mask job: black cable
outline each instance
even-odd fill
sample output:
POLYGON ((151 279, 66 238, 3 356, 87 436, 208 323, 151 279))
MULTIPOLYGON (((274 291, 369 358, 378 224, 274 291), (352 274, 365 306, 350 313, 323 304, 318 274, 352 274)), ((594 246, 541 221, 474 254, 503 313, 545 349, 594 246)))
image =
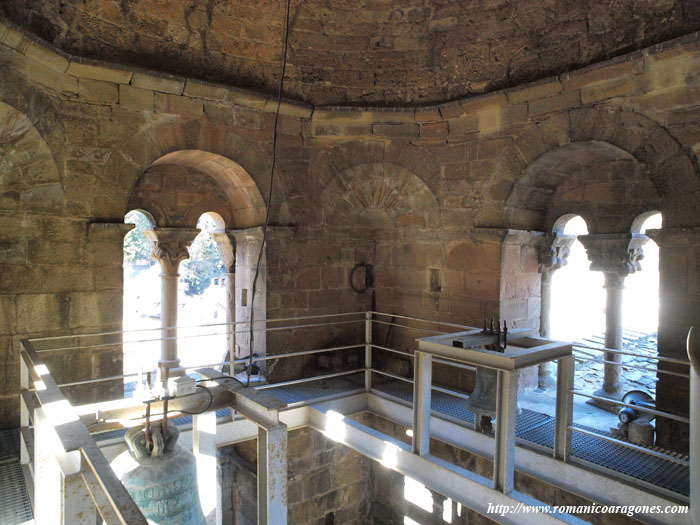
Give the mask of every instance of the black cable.
POLYGON ((219 379, 232 379, 240 382, 239 380, 232 376, 228 375, 222 375, 214 378, 197 380, 196 383, 200 383, 204 382, 215 381, 219 379))
POLYGON ((200 384, 196 384, 196 386, 205 390, 209 395, 209 403, 205 408, 200 411, 196 412, 187 411, 183 410, 168 410, 168 413, 173 412, 178 412, 189 415, 196 415, 201 414, 207 411, 212 406, 214 399, 213 394, 209 388, 204 386, 200 384))
POLYGON ((218 379, 231 379, 244 386, 248 386, 239 379, 233 376, 227 375, 223 375, 215 378, 209 379, 201 379, 197 381, 197 383, 213 381, 215 381, 218 379))
POLYGON ((263 234, 254 277, 252 287, 252 295, 250 309, 250 317, 249 348, 250 356, 247 374, 246 387, 250 385, 250 380, 253 363, 254 321, 254 305, 256 293, 256 286, 260 268, 261 260, 266 241, 267 230, 268 226, 272 201, 273 187, 276 160, 277 144, 278 126, 283 88, 284 78, 286 70, 289 28, 289 20, 291 0, 287 0, 285 16, 282 65, 277 100, 277 104, 273 132, 272 155, 272 161, 268 199, 265 221, 263 227, 263 234))

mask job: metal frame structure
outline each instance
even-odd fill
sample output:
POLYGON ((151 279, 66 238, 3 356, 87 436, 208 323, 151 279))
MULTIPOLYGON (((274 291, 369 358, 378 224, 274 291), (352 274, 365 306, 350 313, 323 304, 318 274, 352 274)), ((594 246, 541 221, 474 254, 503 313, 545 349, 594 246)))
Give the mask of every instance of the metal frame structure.
MULTIPOLYGON (((677 495, 654 494, 611 479, 603 468, 604 475, 584 467, 571 456, 571 431, 582 431, 572 425, 574 360, 560 348, 569 346, 553 342, 540 358, 558 359, 557 410, 553 458, 515 445, 515 366, 508 365, 499 371, 499 415, 495 440, 430 409, 431 389, 466 398, 465 394, 431 384, 432 362, 473 370, 463 353, 427 353, 424 347, 414 353, 373 343, 373 326, 387 325, 420 333, 442 334, 475 329, 465 326, 377 312, 363 312, 265 321, 261 330, 285 330, 364 322, 364 337, 362 343, 259 357, 263 360, 293 358, 325 352, 364 349, 364 367, 247 388, 211 368, 196 367, 214 395, 208 407, 208 396, 200 393, 170 400, 170 410, 188 412, 207 410, 194 416, 191 426, 182 427, 184 443, 191 442, 197 460, 199 483, 215 483, 216 465, 210 461, 218 447, 250 439, 258 438, 258 523, 286 524, 287 431, 307 425, 410 478, 483 514, 485 501, 513 504, 544 505, 513 490, 513 469, 603 504, 672 505, 683 499, 677 495), (305 403, 285 404, 264 393, 267 389, 350 375, 363 373, 364 381, 355 391, 305 403), (429 442, 431 437, 487 458, 495 458, 494 481, 486 480, 430 455, 429 442), (413 429, 414 441, 411 447, 345 417, 365 410, 413 429), (414 360, 414 380, 373 368, 373 351, 391 352, 414 360), (415 404, 392 399, 373 387, 374 373, 413 383, 415 404), (232 417, 217 420, 215 409, 231 407, 232 417)), ((143 416, 143 404, 132 398, 72 407, 60 390, 64 387, 110 381, 128 376, 92 379, 57 385, 39 354, 64 347, 35 350, 34 342, 54 344, 65 338, 55 337, 22 341, 21 366, 22 445, 21 460, 33 478, 35 491, 42 490, 42 507, 35 506, 37 523, 83 523, 75 518, 80 508, 85 523, 94 523, 95 511, 108 523, 145 523, 144 518, 110 468, 106 456, 124 447, 112 440, 96 442, 91 432, 121 428, 125 421, 143 416), (51 495, 52 506, 43 505, 47 493, 51 495)), ((554 521, 577 522, 569 515, 534 514, 534 523, 554 521)), ((653 515, 649 520, 661 523, 679 523, 678 516, 653 515)), ((664 454, 620 441, 624 445, 655 456, 664 454)), ((220 494, 208 492, 208 509, 215 507, 220 494)), ((543 339, 529 338, 522 345, 542 345, 543 339)), ((76 339, 121 333, 73 335, 76 339)), ((654 410, 664 417, 686 418, 654 410)), ((163 408, 155 403, 151 408, 156 413, 163 408)), ((521 366, 536 364, 523 359, 521 366)), ((517 523, 525 523, 521 514, 517 523)))

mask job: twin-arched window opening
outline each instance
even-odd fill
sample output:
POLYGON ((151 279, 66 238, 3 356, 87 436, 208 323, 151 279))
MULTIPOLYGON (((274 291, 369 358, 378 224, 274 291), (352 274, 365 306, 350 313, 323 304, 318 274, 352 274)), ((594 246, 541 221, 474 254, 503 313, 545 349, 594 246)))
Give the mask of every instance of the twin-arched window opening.
MULTIPOLYGON (((550 336, 554 339, 574 341, 586 345, 611 347, 610 324, 610 299, 608 295, 611 279, 605 273, 620 264, 620 254, 601 254, 600 250, 593 255, 597 262, 591 260, 579 238, 588 239, 588 247, 594 246, 586 223, 582 217, 575 215, 566 215, 555 222, 554 233, 577 236, 577 240, 572 243, 565 265, 552 274, 550 323, 550 336)), ((644 233, 650 229, 661 229, 662 216, 659 212, 652 211, 638 216, 633 223, 627 236, 620 234, 620 239, 631 239, 627 252, 629 273, 622 272, 622 342, 621 349, 647 355, 656 355, 659 312, 659 248, 653 240, 645 238, 644 233), (635 255, 641 253, 638 247, 633 249, 633 245, 642 247, 643 257, 635 255)), ((605 397, 619 397, 618 392, 624 393, 636 389, 646 390, 654 396, 656 387, 655 362, 623 355, 614 357, 622 364, 605 363, 606 368, 621 366, 618 385, 605 384, 603 380, 603 362, 596 365, 584 359, 577 367, 577 377, 586 383, 578 386, 605 397), (645 372, 640 366, 650 369, 645 372)), ((606 383, 615 375, 606 371, 606 383)), ((602 361, 602 354, 595 353, 596 358, 602 361)), ((597 242, 606 235, 598 235, 597 242)), ((624 260, 624 245, 621 254, 624 260)), ((608 354, 606 360, 612 359, 608 354)))
MULTIPOLYGON (((227 349, 227 309, 229 305, 226 286, 226 272, 212 234, 224 230, 225 226, 222 218, 214 212, 201 214, 196 226, 200 231, 188 247, 189 257, 180 263, 179 270, 177 301, 177 324, 181 327, 178 333, 178 354, 181 366, 220 362, 227 349), (202 325, 211 325, 203 330, 202 325)), ((123 313, 124 345, 124 374, 153 371, 157 366, 161 351, 158 330, 161 326, 161 267, 153 257, 154 245, 143 232, 158 227, 151 214, 142 210, 133 210, 125 215, 125 223, 136 225, 124 238, 124 309, 123 313)))

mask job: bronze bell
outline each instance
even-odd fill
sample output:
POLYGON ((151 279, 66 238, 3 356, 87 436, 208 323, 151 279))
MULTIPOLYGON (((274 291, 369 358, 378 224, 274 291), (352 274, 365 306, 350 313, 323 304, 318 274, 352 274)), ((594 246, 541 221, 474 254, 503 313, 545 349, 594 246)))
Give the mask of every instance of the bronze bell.
POLYGON ((497 370, 478 366, 476 369, 476 377, 475 386, 469 398, 466 402, 466 408, 476 415, 486 415, 494 418, 496 414, 497 378, 497 370))
MULTIPOLYGON (((478 416, 488 416, 493 419, 496 415, 497 387, 498 371, 492 368, 476 366, 476 375, 475 386, 469 398, 465 403, 468 410, 478 416)), ((517 405, 517 414, 522 413, 519 402, 517 405)))
POLYGON ((198 492, 195 459, 192 453, 176 444, 179 433, 176 427, 168 425, 166 439, 162 439, 160 426, 154 426, 150 441, 154 442, 152 451, 147 443, 148 439, 144 437, 143 426, 134 427, 128 431, 125 437, 129 448, 110 464, 149 523, 164 525, 202 525, 206 522, 200 504, 198 492))

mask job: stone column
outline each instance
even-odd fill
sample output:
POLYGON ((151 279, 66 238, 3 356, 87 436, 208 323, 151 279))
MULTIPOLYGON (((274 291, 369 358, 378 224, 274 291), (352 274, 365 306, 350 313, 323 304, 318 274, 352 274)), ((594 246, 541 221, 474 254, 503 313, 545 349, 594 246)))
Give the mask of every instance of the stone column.
MULTIPOLYGON (((546 235, 540 250, 538 270, 541 275, 540 308, 540 327, 539 331, 540 337, 550 338, 551 314, 551 285, 553 272, 566 265, 571 246, 576 239, 576 235, 571 235, 556 232, 546 235)), ((554 386, 555 381, 552 375, 552 364, 548 362, 538 365, 538 387, 543 388, 550 388, 554 386)))
POLYGON ((178 368, 180 361, 177 354, 177 310, 179 267, 181 261, 189 258, 188 248, 198 233, 199 229, 179 228, 157 228, 153 230, 144 230, 144 234, 154 245, 153 257, 161 263, 161 358, 159 362, 159 372, 166 368, 178 368))
MULTIPOLYGON (((210 232, 210 236, 215 243, 226 272, 226 312, 227 334, 226 354, 232 361, 235 356, 235 325, 236 317, 235 313, 236 309, 235 287, 236 243, 234 233, 223 231, 210 232)), ((231 366, 229 371, 233 372, 233 366, 231 366)))
MULTIPOLYGON (((591 234, 578 237, 586 249, 588 258, 591 262, 590 270, 603 272, 605 279, 604 287, 607 293, 606 302, 606 320, 605 347, 616 350, 622 350, 622 296, 625 277, 631 273, 642 270, 639 262, 643 257, 642 245, 648 241, 647 235, 632 233, 623 233, 619 234, 591 234)), ((620 400, 623 395, 620 384, 621 368, 621 354, 606 352, 605 357, 603 385, 594 395, 611 399, 620 400)), ((617 407, 598 403, 593 403, 607 409, 613 409, 617 407)))
MULTIPOLYGON (((700 226, 690 227, 669 227, 665 225, 662 229, 647 230, 646 234, 659 245, 659 267, 660 291, 658 341, 659 356, 681 359, 686 357, 686 340, 690 326, 700 329, 700 226)), ((688 374, 688 366, 666 362, 658 362, 658 369, 656 395, 656 407, 661 410, 682 415, 688 415, 689 384, 687 380, 663 372, 688 374)), ((688 425, 667 418, 657 417, 655 421, 657 445, 675 450, 688 450, 689 442, 688 425)))

